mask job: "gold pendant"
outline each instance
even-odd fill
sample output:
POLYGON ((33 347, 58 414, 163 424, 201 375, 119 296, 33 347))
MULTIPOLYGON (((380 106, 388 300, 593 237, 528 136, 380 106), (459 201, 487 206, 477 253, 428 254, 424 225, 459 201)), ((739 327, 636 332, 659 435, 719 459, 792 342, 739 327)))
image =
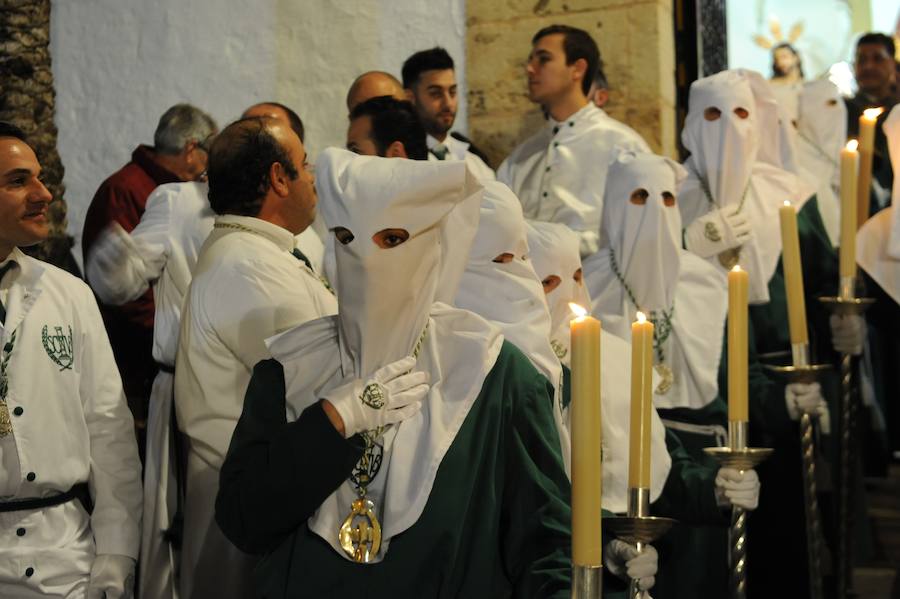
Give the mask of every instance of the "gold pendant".
POLYGON ((4 437, 13 432, 12 423, 6 400, 0 399, 0 438, 4 437))
POLYGON ((370 563, 379 552, 381 543, 381 526, 376 516, 374 503, 370 500, 365 498, 358 498, 351 504, 351 512, 344 521, 340 529, 339 536, 341 547, 350 558, 359 563, 370 563), (354 527, 355 519, 360 519, 359 523, 354 527))
POLYGON ((721 265, 728 270, 730 270, 739 263, 741 247, 737 247, 722 252, 718 254, 718 259, 721 265))
POLYGON ((671 389, 674 383, 674 374, 671 368, 666 364, 661 364, 654 365, 654 368, 661 379, 655 390, 656 394, 664 395, 671 389))

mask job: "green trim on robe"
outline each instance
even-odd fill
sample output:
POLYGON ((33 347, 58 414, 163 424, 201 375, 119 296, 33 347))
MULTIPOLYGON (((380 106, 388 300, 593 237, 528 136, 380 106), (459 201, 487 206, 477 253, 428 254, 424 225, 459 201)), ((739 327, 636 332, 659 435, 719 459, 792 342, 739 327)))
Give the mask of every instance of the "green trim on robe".
POLYGON ((283 461, 283 472, 269 471, 269 477, 280 478, 285 497, 264 508, 266 496, 248 502, 255 489, 245 489, 240 479, 259 484, 253 469, 266 470, 270 451, 256 451, 251 461, 246 456, 289 434, 288 429, 298 423, 285 423, 284 376, 256 368, 222 473, 223 484, 217 505, 217 518, 226 534, 240 546, 246 539, 231 537, 230 531, 251 530, 257 520, 286 522, 283 539, 267 551, 255 573, 258 592, 267 599, 314 597, 364 597, 569 598, 571 569, 570 485, 564 471, 559 439, 552 414, 552 387, 517 348, 506 342, 480 393, 438 469, 434 485, 422 515, 413 526, 393 538, 383 562, 366 566, 348 561, 307 528, 306 520, 309 516, 307 495, 319 502, 349 474, 349 468, 337 469, 329 481, 315 473, 311 482, 293 462, 310 466, 323 452, 313 444, 283 461), (304 504, 306 511, 290 508, 291 501, 304 504), (268 515, 250 512, 255 507, 268 510, 268 515), (242 463, 239 473, 232 468, 233 463, 242 463))

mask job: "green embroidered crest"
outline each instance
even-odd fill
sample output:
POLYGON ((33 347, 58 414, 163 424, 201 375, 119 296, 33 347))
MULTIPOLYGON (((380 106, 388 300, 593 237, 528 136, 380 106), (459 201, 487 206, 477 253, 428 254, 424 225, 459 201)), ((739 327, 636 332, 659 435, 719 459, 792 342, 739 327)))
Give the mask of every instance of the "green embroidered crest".
POLYGON ((53 362, 60 366, 60 371, 72 368, 74 360, 73 334, 71 326, 68 326, 68 336, 65 334, 62 326, 54 326, 52 332, 48 332, 48 326, 44 325, 42 331, 42 340, 43 346, 48 355, 53 362))

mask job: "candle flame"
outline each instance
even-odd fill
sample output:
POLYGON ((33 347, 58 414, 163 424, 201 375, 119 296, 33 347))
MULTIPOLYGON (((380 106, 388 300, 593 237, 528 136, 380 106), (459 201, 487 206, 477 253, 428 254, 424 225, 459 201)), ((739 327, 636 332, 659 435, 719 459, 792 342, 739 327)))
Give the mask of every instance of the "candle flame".
POLYGON ((884 112, 884 107, 879 107, 877 108, 870 108, 863 111, 863 115, 868 119, 874 120, 884 112))
POLYGON ((578 318, 584 318, 587 314, 587 310, 583 307, 575 303, 571 302, 569 304, 570 309, 574 315, 578 318))
POLYGON ((792 206, 791 202, 787 200, 786 199, 783 203, 784 206, 792 206))
POLYGON ((734 272, 741 272, 742 270, 740 266, 741 265, 736 265, 731 269, 733 273, 734 272))
POLYGON ((644 313, 640 311, 639 310, 636 314, 637 322, 640 323, 645 323, 646 321, 646 317, 644 313))
POLYGON ((858 140, 854 139, 851 139, 851 140, 847 142, 846 147, 847 150, 852 151, 854 152, 858 150, 858 146, 859 144, 858 140))

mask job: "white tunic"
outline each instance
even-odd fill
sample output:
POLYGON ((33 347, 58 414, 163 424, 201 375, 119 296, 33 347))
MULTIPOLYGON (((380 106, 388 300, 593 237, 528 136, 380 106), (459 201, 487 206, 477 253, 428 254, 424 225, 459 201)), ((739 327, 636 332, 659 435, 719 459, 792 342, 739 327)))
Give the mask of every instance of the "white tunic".
POLYGON ((0 513, 0 596, 22 598, 51 596, 80 597, 86 590, 95 554, 117 554, 138 558, 141 507, 140 466, 134 434, 132 417, 126 404, 119 375, 94 296, 86 284, 55 267, 32 258, 15 249, 10 257, 20 265, 6 276, 13 277, 6 300, 7 316, 0 328, 4 359, 8 356, 9 387, 6 399, 13 422, 13 433, 0 439, 0 501, 49 496, 64 492, 77 483, 88 482, 95 507, 90 518, 77 500, 45 509, 0 513))
POLYGON ((285 229, 253 217, 218 216, 214 230, 202 247, 184 305, 176 364, 175 397, 178 422, 188 441, 187 494, 185 508, 185 535, 182 553, 181 597, 251 597, 249 562, 226 540, 214 522, 214 501, 218 486, 218 474, 243 405, 244 395, 255 363, 270 357, 264 339, 304 322, 337 313, 336 300, 313 271, 291 254, 296 238, 285 229))
MULTIPOLYGON (((438 144, 442 144, 449 150, 444 160, 452 160, 465 161, 476 178, 480 181, 491 181, 496 180, 496 176, 494 172, 481 158, 469 151, 470 144, 464 141, 454 138, 452 135, 448 134, 443 142, 440 142, 435 138, 429 134, 426 138, 427 147, 430 150, 434 149, 438 144)), ((428 156, 428 160, 439 160, 435 155, 429 152, 428 156)))
POLYGON ((599 234, 608 166, 620 148, 649 153, 650 149, 637 132, 626 125, 611 118, 602 110, 590 103, 561 123, 550 118, 545 127, 516 148, 498 169, 497 179, 507 184, 520 199, 526 219, 566 224, 581 235, 580 254, 584 257, 597 251, 599 244, 599 234))

